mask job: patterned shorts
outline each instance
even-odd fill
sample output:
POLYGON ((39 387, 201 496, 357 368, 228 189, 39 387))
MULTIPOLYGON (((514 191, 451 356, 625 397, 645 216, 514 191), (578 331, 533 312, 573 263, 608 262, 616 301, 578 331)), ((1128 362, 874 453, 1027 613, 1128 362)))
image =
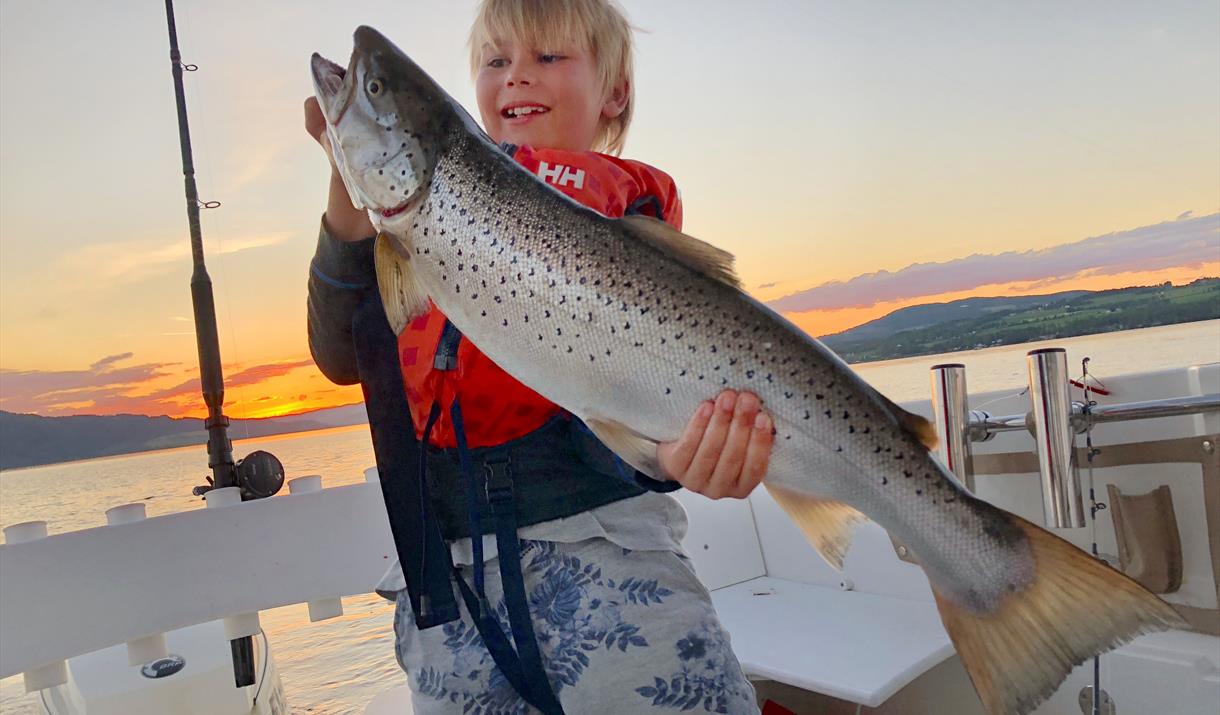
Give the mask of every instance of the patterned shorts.
MULTIPOLYGON (((670 551, 631 551, 600 537, 575 543, 522 540, 522 560, 527 596, 548 677, 566 712, 573 715, 668 711, 741 715, 758 713, 753 687, 746 679, 713 608, 708 591, 697 579, 688 560, 670 551)), ((410 682, 415 715, 461 713, 473 715, 516 715, 533 712, 498 671, 463 606, 462 619, 420 632, 414 625, 405 590, 398 595, 395 617, 396 655, 410 682)), ((499 580, 497 560, 486 563, 486 591, 490 602, 495 603, 505 632, 510 632, 499 580)), ((470 567, 462 567, 469 584, 472 578, 470 567)))

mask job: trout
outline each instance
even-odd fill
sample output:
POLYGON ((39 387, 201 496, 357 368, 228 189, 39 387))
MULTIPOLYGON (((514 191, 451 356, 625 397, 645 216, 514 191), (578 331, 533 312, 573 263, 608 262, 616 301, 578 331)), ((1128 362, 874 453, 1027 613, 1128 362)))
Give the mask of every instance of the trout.
POLYGON ((1130 579, 1048 531, 971 495, 929 452, 936 434, 929 421, 905 411, 868 385, 829 349, 742 291, 729 254, 649 217, 607 218, 567 198, 515 163, 490 140, 461 106, 397 47, 372 28, 360 27, 347 69, 314 54, 311 68, 332 154, 356 207, 366 209, 379 234, 375 246, 376 273, 387 317, 396 334, 433 302, 482 352, 524 384, 579 418, 624 461, 648 475, 657 475, 656 445, 677 438, 700 403, 726 388, 757 393, 774 420, 774 445, 764 485, 830 564, 841 569, 855 523, 871 518, 912 551, 929 579, 942 620, 988 713, 1027 713, 1054 691, 1075 665, 1143 633, 1183 626, 1174 609, 1130 579))

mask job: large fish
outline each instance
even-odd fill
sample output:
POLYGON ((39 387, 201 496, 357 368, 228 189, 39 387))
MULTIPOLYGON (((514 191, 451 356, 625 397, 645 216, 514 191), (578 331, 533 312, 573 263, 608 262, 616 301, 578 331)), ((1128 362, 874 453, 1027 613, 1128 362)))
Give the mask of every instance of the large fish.
POLYGON ((1140 634, 1182 625, 1172 608, 1123 575, 1043 529, 972 496, 927 451, 935 432, 926 420, 906 412, 866 384, 835 354, 741 290, 729 254, 647 217, 610 220, 572 201, 538 180, 495 146, 464 110, 400 50, 372 28, 360 27, 347 69, 314 54, 311 66, 333 153, 355 204, 366 209, 380 232, 375 251, 379 283, 388 318, 396 332, 428 308, 429 297, 478 348, 527 386, 581 418, 619 456, 645 473, 656 474, 656 444, 677 438, 700 403, 727 387, 760 395, 775 423, 775 443, 764 484, 830 563, 841 568, 854 524, 867 516, 915 552, 930 581, 945 626, 989 714, 1026 713, 1049 695, 1076 664, 1140 634))

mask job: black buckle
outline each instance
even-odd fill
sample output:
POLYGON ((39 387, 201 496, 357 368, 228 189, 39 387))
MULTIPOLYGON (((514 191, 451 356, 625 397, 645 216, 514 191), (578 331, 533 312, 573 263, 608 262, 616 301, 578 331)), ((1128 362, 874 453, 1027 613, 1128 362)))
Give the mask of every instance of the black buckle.
POLYGON ((501 460, 484 462, 485 481, 484 482, 485 496, 493 514, 498 514, 506 507, 510 512, 513 508, 513 481, 511 471, 511 461, 507 456, 501 460))

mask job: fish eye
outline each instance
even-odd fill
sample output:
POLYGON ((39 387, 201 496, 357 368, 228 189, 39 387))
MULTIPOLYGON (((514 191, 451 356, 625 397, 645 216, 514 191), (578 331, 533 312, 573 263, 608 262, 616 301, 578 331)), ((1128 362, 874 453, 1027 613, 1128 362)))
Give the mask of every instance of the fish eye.
POLYGON ((377 79, 372 79, 367 82, 366 89, 369 95, 376 96, 382 92, 384 86, 381 80, 377 79))

